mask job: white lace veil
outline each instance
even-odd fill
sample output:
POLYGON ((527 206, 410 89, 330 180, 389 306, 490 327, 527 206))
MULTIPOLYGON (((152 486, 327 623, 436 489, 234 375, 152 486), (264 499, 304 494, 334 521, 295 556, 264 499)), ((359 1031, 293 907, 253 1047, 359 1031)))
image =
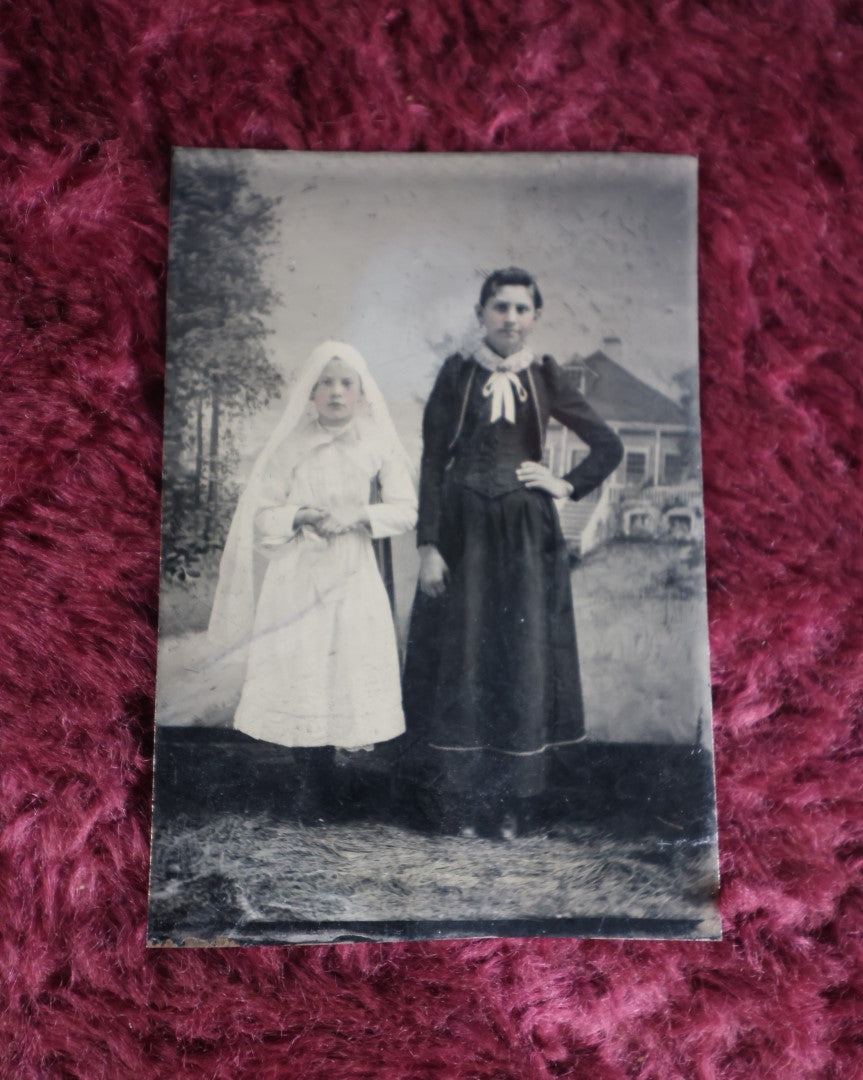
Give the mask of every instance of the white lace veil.
MULTIPOLYGON (((406 457, 383 397, 362 356, 355 348, 345 343, 327 340, 314 349, 289 392, 284 412, 255 462, 234 514, 220 564, 219 578, 208 628, 208 638, 212 644, 225 652, 246 647, 252 634, 255 610, 254 549, 254 516, 262 504, 264 476, 274 455, 279 452, 281 466, 289 474, 291 466, 290 440, 300 435, 317 420, 317 412, 310 398, 323 370, 332 359, 341 359, 360 375, 363 391, 363 403, 355 419, 361 439, 374 439, 385 455, 396 455, 406 462, 406 457)), ((298 450, 303 439, 296 438, 298 450)))

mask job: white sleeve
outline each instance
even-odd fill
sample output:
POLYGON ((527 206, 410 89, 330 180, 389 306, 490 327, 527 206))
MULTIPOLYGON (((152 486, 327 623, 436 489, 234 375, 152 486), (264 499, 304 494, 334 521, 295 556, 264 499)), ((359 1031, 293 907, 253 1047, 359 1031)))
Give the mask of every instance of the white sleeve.
POLYGON ((302 508, 298 505, 286 504, 278 507, 267 506, 260 509, 255 519, 255 525, 258 542, 263 546, 270 546, 281 543, 293 537, 298 532, 295 522, 297 512, 302 508))
POLYGON ((377 539, 398 535, 408 531, 415 526, 417 518, 417 496, 407 463, 403 460, 401 455, 391 455, 385 459, 380 469, 379 476, 381 488, 381 502, 367 505, 367 510, 372 537, 377 539))
POLYGON ((294 519, 301 506, 288 502, 289 491, 277 462, 271 460, 261 479, 261 497, 255 512, 255 529, 258 542, 265 546, 281 543, 295 535, 294 519))

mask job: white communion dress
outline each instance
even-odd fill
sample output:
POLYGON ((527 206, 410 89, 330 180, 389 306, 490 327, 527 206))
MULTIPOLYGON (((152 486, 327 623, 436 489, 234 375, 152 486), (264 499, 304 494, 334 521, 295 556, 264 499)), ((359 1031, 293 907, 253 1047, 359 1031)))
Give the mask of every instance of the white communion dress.
POLYGON ((278 451, 272 455, 261 478, 255 517, 268 507, 286 507, 288 522, 301 507, 321 508, 339 514, 365 507, 371 527, 325 539, 306 526, 274 540, 264 539, 256 528, 256 550, 268 560, 256 606, 248 650, 247 672, 234 723, 235 728, 255 738, 291 747, 329 746, 354 748, 392 739, 404 731, 398 656, 392 612, 371 541, 411 530, 416 520, 416 495, 404 454, 356 423, 336 432, 314 421, 291 447, 290 465, 278 451), (370 505, 372 482, 378 478, 381 500, 370 505))

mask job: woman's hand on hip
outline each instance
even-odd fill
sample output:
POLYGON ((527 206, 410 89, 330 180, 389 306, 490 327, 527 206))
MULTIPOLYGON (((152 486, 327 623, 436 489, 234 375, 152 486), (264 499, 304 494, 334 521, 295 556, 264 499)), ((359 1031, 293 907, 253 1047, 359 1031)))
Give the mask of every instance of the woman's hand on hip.
POLYGON ((555 498, 570 498, 573 489, 569 482, 553 475, 548 468, 540 463, 532 461, 526 461, 521 464, 516 471, 517 478, 527 489, 544 491, 555 498))
POLYGON ((425 545, 421 550, 421 558, 419 574, 419 587, 424 594, 430 597, 440 597, 445 593, 449 570, 445 561, 437 548, 432 545, 425 545))

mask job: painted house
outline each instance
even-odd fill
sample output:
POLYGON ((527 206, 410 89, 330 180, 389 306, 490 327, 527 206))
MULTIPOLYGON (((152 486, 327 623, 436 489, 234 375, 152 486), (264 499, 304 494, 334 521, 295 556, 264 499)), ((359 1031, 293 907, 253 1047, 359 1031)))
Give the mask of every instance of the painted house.
MULTIPOLYGON (((692 459, 695 440, 685 412, 679 404, 636 377, 623 366, 621 339, 606 337, 601 348, 585 358, 575 357, 564 366, 576 373, 582 394, 622 439, 625 454, 619 467, 598 491, 578 502, 566 501, 559 505, 562 528, 570 549, 582 554, 605 540, 621 536, 681 540, 698 539, 704 534, 701 488, 692 459)), ((549 423, 544 461, 558 475, 564 475, 588 454, 588 448, 571 432, 554 420, 549 423)))

